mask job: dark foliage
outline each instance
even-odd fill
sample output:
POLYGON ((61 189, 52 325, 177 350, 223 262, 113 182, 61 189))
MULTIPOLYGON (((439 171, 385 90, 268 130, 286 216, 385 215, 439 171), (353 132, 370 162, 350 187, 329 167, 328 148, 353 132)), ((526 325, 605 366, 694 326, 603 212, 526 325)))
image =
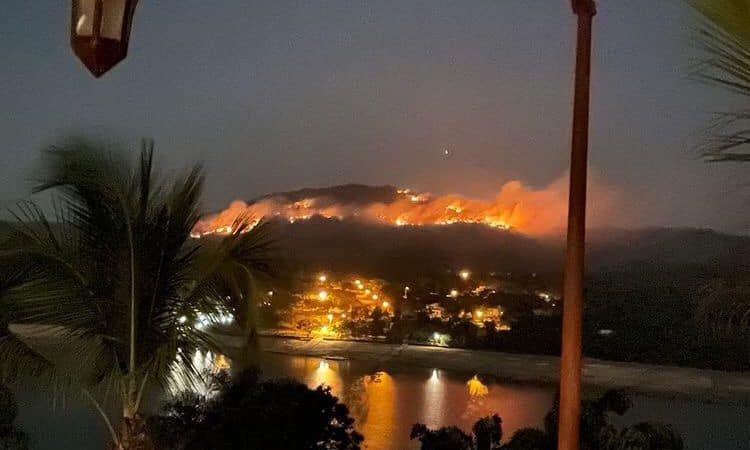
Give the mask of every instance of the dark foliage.
MULTIPOLYGON (((623 415, 631 408, 632 402, 624 392, 611 389, 598 399, 583 402, 581 416, 580 445, 581 450, 683 450, 682 438, 668 425, 644 422, 629 426, 619 428, 610 423, 610 414, 623 415)), ((518 430, 504 445, 499 444, 502 437, 501 419, 497 415, 480 419, 474 424, 472 437, 454 426, 431 430, 421 424, 415 424, 411 433, 411 438, 421 441, 421 450, 555 450, 557 441, 558 405, 556 401, 546 416, 544 430, 529 428, 518 430)))
POLYGON ((492 416, 480 419, 473 425, 472 429, 475 439, 475 446, 476 450, 490 450, 498 446, 502 438, 502 419, 496 414, 492 416))
POLYGON ((421 444, 421 450, 474 450, 472 437, 457 427, 453 426, 443 427, 436 430, 430 430, 423 424, 418 423, 413 426, 410 436, 411 439, 418 439, 421 444))
POLYGON ((413 426, 410 436, 411 439, 418 439, 421 444, 421 450, 488 450, 499 449, 502 436, 502 419, 497 415, 481 418, 474 424, 471 436, 455 426, 443 427, 433 431, 422 424, 418 423, 413 426))
POLYGON ((503 446, 503 450, 541 450, 554 448, 555 442, 551 440, 550 436, 542 430, 530 428, 524 428, 514 433, 510 440, 503 446))
MULTIPOLYGON (((741 322, 742 310, 732 303, 724 304, 713 300, 706 286, 724 277, 720 269, 706 266, 685 266, 681 269, 657 269, 632 268, 599 273, 591 276, 588 283, 584 330, 584 353, 588 356, 604 359, 670 365, 689 366, 721 370, 747 370, 749 362, 747 355, 750 348, 750 339, 737 333, 730 335, 712 333, 711 328, 717 323, 730 323, 709 320, 714 314, 720 317, 731 317, 725 311, 738 311, 736 325, 741 322), (599 335, 601 328, 614 331, 611 335, 599 335), (701 323, 707 321, 708 328, 701 323)), ((741 295, 730 295, 734 299, 742 300, 741 295)), ((718 290, 714 295, 719 298, 722 291, 718 290)))
POLYGON ((286 380, 259 381, 257 372, 247 371, 231 382, 222 382, 217 395, 210 400, 193 394, 185 396, 167 405, 163 415, 151 419, 149 427, 157 447, 166 450, 237 450, 252 449, 275 450, 358 450, 363 438, 354 428, 354 420, 350 417, 348 408, 332 395, 327 387, 312 389, 296 381, 286 380))
POLYGON ((25 433, 15 427, 13 424, 17 414, 17 407, 12 392, 6 387, 0 384, 0 450, 26 450, 29 448, 28 439, 25 433))

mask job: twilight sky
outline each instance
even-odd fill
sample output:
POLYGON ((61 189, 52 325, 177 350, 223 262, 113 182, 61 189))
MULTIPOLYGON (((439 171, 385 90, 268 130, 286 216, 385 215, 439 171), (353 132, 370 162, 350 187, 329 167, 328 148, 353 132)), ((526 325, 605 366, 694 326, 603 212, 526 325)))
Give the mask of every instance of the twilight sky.
MULTIPOLYGON (((169 167, 182 167, 202 159, 208 168, 207 208, 216 210, 236 198, 250 198, 267 192, 351 182, 398 185, 440 193, 493 196, 504 182, 515 178, 540 189, 562 176, 568 163, 574 23, 567 0, 211 0, 142 0, 137 10, 128 59, 99 81, 90 76, 74 57, 68 43, 69 0, 4 0, 0 23, 0 137, 0 207, 25 197, 40 148, 69 133, 86 134, 136 145, 141 137, 155 138, 159 158, 169 167)), ((702 164, 690 152, 711 112, 732 107, 732 98, 686 78, 695 56, 690 44, 690 14, 680 0, 601 0, 595 27, 590 163, 598 183, 617 194, 617 205, 610 222, 625 225, 686 225, 746 232, 744 173, 740 167, 702 164)))

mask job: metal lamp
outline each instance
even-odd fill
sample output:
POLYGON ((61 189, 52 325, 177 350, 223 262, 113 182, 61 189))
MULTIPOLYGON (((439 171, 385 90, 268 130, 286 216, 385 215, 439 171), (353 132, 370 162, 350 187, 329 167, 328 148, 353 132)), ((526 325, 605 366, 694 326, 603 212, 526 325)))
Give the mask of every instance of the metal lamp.
POLYGON ((131 28, 135 10, 138 0, 72 0, 70 37, 72 49, 77 56, 93 75, 98 78, 108 71, 127 56, 131 28))

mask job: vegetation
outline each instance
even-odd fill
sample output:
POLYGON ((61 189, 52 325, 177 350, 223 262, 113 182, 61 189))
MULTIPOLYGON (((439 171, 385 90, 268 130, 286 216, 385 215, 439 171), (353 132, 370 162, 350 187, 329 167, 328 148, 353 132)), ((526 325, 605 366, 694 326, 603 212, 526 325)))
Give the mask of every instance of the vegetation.
MULTIPOLYGON (((582 450, 683 450, 682 438, 669 426, 644 422, 629 426, 619 428, 609 422, 610 414, 623 415, 632 405, 630 399, 621 391, 611 390, 598 399, 583 402, 581 422, 580 445, 582 450)), ((545 418, 545 426, 543 430, 529 428, 518 430, 505 444, 501 444, 502 434, 502 420, 497 415, 480 419, 474 424, 471 436, 454 426, 431 430, 420 424, 414 424, 411 437, 420 441, 422 450, 554 450, 557 443, 557 401, 545 418)))
MULTIPOLYGON (((688 0, 700 17, 700 24, 698 28, 698 39, 706 55, 706 59, 699 68, 697 74, 701 79, 726 89, 745 98, 750 98, 750 4, 745 0, 688 0)), ((750 162, 750 154, 748 144, 750 144, 750 110, 744 109, 739 111, 719 114, 715 122, 710 129, 710 137, 701 150, 703 157, 710 161, 750 162)))
POLYGON ((26 434, 15 427, 13 423, 17 414, 17 407, 11 391, 5 385, 0 385, 0 450, 28 450, 29 446, 26 434))
POLYGON ((236 450, 253 449, 276 450, 359 450, 363 437, 354 428, 348 409, 333 396, 327 386, 311 389, 298 382, 287 380, 259 381, 257 372, 250 370, 240 375, 232 382, 218 380, 219 388, 215 397, 208 398, 188 392, 175 401, 166 405, 163 415, 151 419, 149 425, 159 448, 167 450, 236 450))
POLYGON ((418 423, 413 426, 410 437, 420 441, 422 450, 486 450, 499 449, 502 436, 502 419, 497 415, 480 419, 473 425, 471 436, 455 426, 443 427, 436 430, 430 430, 423 424, 418 423))
MULTIPOLYGON (((697 37, 705 57, 696 74, 699 79, 735 94, 744 102, 750 101, 750 3, 745 0, 687 0, 698 15, 697 37)), ((726 347, 734 346, 746 355, 739 360, 747 361, 747 350, 750 346, 750 335, 748 328, 750 313, 750 297, 747 290, 750 279, 746 270, 730 270, 711 280, 701 289, 695 316, 710 341, 726 347)), ((715 120, 708 128, 708 137, 700 148, 701 157, 710 162, 750 162, 750 109, 742 108, 737 111, 727 111, 717 114, 715 120)))
MULTIPOLYGON (((632 267, 613 268, 590 273, 588 277, 584 319, 584 352, 586 356, 608 360, 694 367, 722 370, 748 370, 750 366, 750 302, 747 271, 729 278, 726 268, 706 265, 681 264, 674 267, 667 266, 651 267, 643 264, 632 267)), ((379 323, 377 329, 387 329, 386 338, 393 343, 410 342, 431 343, 435 332, 445 337, 441 343, 453 347, 518 353, 560 355, 560 317, 556 315, 535 314, 533 310, 539 307, 532 303, 520 302, 514 306, 502 298, 500 303, 505 311, 503 317, 511 326, 511 330, 497 330, 493 322, 478 324, 470 319, 451 316, 445 319, 429 317, 421 311, 412 318, 393 318, 389 324, 379 323), (505 310, 507 304, 514 307, 505 310)), ((346 329, 357 337, 371 334, 374 320, 357 328, 350 327, 346 329)), ((464 300, 460 306, 472 311, 471 302, 464 300)))
POLYGON ((746 335, 750 332, 750 277, 746 274, 740 274, 736 276, 712 280, 700 291, 699 295, 701 300, 696 310, 696 320, 709 331, 712 338, 725 338, 740 337, 746 335))
POLYGON ((56 203, 54 219, 49 219, 42 210, 30 202, 20 205, 0 253, 0 265, 3 269, 0 305, 10 326, 0 341, 0 367, 4 380, 44 382, 57 390, 70 389, 88 398, 104 420, 116 449, 143 448, 146 440, 141 412, 145 390, 150 387, 166 387, 178 372, 200 377, 189 356, 197 351, 217 348, 212 336, 194 325, 199 314, 233 313, 246 334, 245 349, 236 359, 250 358, 255 337, 252 304, 254 278, 268 272, 272 263, 268 230, 263 224, 251 229, 247 220, 236 223, 231 234, 210 245, 188 238, 200 214, 199 204, 204 180, 200 165, 173 177, 159 176, 153 165, 153 148, 145 144, 135 165, 120 153, 108 151, 98 145, 78 140, 45 151, 35 191, 52 193, 56 203), (110 394, 119 413, 110 418, 101 399, 110 394))
POLYGON ((711 335, 697 313, 706 306, 705 286, 721 275, 721 268, 683 266, 678 268, 649 269, 643 268, 631 268, 592 275, 587 294, 584 329, 584 350, 586 355, 603 359, 729 370, 747 370, 750 362, 747 357, 748 345, 730 336, 711 335), (600 330, 610 330, 605 335, 600 330))

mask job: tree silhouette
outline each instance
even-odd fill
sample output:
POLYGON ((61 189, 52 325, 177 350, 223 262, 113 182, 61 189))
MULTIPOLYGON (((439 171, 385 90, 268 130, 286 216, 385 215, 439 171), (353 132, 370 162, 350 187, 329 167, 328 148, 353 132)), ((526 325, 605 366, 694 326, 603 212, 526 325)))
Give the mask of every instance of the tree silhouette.
MULTIPOLYGON (((609 422, 611 413, 622 417, 632 406, 632 400, 622 390, 609 390, 598 399, 582 401, 580 437, 580 450, 683 450, 682 438, 667 425, 647 423, 640 423, 619 429, 609 422)), ((524 429, 517 431, 501 450, 554 450, 557 442, 558 407, 559 397, 544 419, 544 430, 524 429)))
MULTIPOLYGON (((683 440, 670 426, 644 422, 620 428, 611 424, 609 418, 611 414, 622 415, 631 408, 632 402, 624 392, 617 390, 610 390, 596 400, 583 401, 582 406, 580 445, 581 450, 683 450, 683 440)), ((544 429, 525 428, 515 432, 506 444, 501 444, 502 434, 502 421, 498 415, 479 419, 473 426, 471 436, 455 426, 444 427, 432 431, 422 424, 415 424, 411 433, 411 438, 421 441, 421 450, 554 450, 557 444, 558 398, 555 403, 544 419, 544 429)))
POLYGON ((480 419, 473 425, 472 429, 475 440, 475 446, 476 450, 491 450, 498 447, 502 438, 502 419, 496 414, 492 416, 480 419))
POLYGON ((354 428, 354 420, 350 417, 348 408, 332 395, 328 387, 309 388, 299 382, 288 380, 259 381, 257 371, 246 371, 230 382, 220 381, 218 394, 212 399, 189 394, 167 405, 163 415, 154 418, 148 423, 158 448, 166 450, 239 450, 252 449, 275 450, 359 450, 363 438, 354 428))
POLYGON ((472 437, 467 434, 459 428, 454 426, 442 427, 436 430, 430 430, 423 424, 418 423, 413 426, 410 434, 410 438, 419 440, 421 444, 420 449, 423 450, 474 450, 472 437))
POLYGON ((457 427, 453 426, 443 427, 433 431, 422 424, 418 423, 413 426, 410 436, 411 440, 418 439, 421 444, 421 450, 489 450, 500 449, 499 445, 502 438, 502 419, 497 415, 480 419, 472 426, 472 436, 457 427))

